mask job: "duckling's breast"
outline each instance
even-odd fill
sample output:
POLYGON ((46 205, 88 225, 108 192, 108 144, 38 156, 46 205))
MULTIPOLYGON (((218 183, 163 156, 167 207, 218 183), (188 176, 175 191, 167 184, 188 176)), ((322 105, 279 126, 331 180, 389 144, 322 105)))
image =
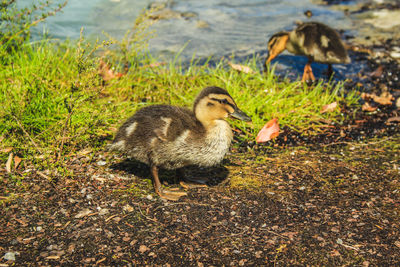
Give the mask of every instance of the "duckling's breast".
POLYGON ((204 144, 199 146, 199 151, 197 160, 196 164, 200 166, 213 166, 221 162, 228 151, 232 140, 233 136, 231 128, 228 123, 224 120, 217 120, 214 127, 208 129, 205 139, 204 144))
POLYGON ((194 165, 206 167, 214 166, 220 163, 228 151, 233 137, 231 128, 227 122, 223 120, 218 120, 213 127, 210 127, 207 131, 198 133, 189 129, 185 131, 172 142, 154 141, 158 143, 158 144, 153 151, 153 159, 158 165, 168 169, 174 169, 183 167, 189 165, 194 165))

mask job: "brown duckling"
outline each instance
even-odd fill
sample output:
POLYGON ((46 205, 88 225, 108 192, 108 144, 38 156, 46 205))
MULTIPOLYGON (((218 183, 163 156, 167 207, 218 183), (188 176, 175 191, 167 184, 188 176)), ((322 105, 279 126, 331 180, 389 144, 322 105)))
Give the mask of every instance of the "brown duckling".
POLYGON ((346 51, 338 33, 333 29, 328 26, 318 22, 308 22, 300 24, 295 30, 289 32, 278 32, 271 37, 268 42, 268 48, 269 54, 265 62, 265 69, 268 63, 286 49, 291 53, 298 55, 303 55, 308 57, 308 62, 305 66, 302 81, 315 80, 315 78, 312 72, 311 63, 312 61, 328 64, 328 72, 330 76, 332 73, 332 68, 331 64, 350 63, 350 59, 346 51))
POLYGON ((123 151, 137 160, 150 166, 155 190, 160 197, 171 200, 176 200, 187 193, 178 191, 168 191, 162 188, 158 174, 159 168, 172 169, 178 169, 190 165, 195 165, 203 167, 211 167, 220 163, 229 149, 233 135, 231 128, 225 119, 229 116, 246 121, 251 121, 251 118, 241 111, 227 91, 218 87, 207 87, 201 91, 195 100, 192 111, 186 108, 166 105, 153 105, 141 109, 131 117, 120 127, 110 148, 123 151))

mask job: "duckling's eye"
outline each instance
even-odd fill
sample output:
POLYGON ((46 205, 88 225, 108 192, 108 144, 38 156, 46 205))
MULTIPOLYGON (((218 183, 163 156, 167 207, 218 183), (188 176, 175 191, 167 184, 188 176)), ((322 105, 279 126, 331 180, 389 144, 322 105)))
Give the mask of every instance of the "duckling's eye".
POLYGON ((225 99, 221 99, 217 101, 221 104, 228 104, 228 101, 225 99))

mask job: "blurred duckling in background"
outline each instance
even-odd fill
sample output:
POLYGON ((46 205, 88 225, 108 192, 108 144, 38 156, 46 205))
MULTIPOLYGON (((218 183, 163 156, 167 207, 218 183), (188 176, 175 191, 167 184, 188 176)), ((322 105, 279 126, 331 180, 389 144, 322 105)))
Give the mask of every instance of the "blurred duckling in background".
POLYGON ((160 197, 171 200, 176 200, 187 193, 179 191, 168 191, 162 188, 158 174, 159 168, 172 169, 178 169, 190 165, 196 165, 202 167, 211 167, 220 163, 229 149, 233 136, 231 128, 225 119, 229 116, 246 121, 251 121, 250 117, 240 110, 233 99, 226 90, 218 87, 207 87, 201 91, 195 100, 192 111, 186 108, 167 105, 153 105, 141 109, 124 123, 119 129, 111 146, 112 149, 123 151, 133 158, 150 166, 155 190, 160 197))
POLYGON ((268 42, 268 48, 269 54, 265 62, 265 70, 268 64, 278 55, 286 49, 291 53, 298 55, 303 55, 308 57, 308 62, 305 66, 302 81, 314 81, 315 78, 312 72, 311 63, 315 61, 316 62, 328 64, 328 75, 331 76, 333 72, 331 64, 349 63, 351 62, 338 33, 333 29, 326 25, 316 22, 308 22, 300 24, 295 30, 289 32, 278 32, 271 37, 268 42))

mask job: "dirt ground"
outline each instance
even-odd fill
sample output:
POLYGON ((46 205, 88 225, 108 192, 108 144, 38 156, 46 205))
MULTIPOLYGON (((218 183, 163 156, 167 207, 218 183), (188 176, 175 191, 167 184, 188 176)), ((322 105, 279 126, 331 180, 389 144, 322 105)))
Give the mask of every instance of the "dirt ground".
MULTIPOLYGON (((371 101, 371 105, 378 109, 369 112, 343 108, 348 120, 337 124, 328 123, 325 131, 314 137, 285 128, 272 146, 239 141, 237 130, 232 150, 220 166, 210 169, 191 168, 186 172, 192 176, 209 177, 209 188, 193 189, 178 202, 164 201, 154 194, 147 166, 108 152, 84 150, 68 157, 69 173, 61 173, 38 170, 28 164, 11 174, 0 168, 0 266, 72 266, 85 265, 118 266, 300 266, 308 265, 329 266, 400 266, 400 111, 395 105, 383 106, 371 101)), ((354 49, 353 59, 366 60, 370 68, 360 73, 358 80, 347 81, 346 86, 351 89, 361 83, 367 92, 379 94, 389 90, 397 100, 400 95, 400 71, 397 63, 391 59, 374 58, 368 54, 368 49, 354 49)), ((178 186, 172 172, 163 172, 160 178, 174 187, 178 186)), ((398 41, 390 40, 380 46, 383 51, 399 45, 398 41)))
MULTIPOLYGON (((302 136, 286 129, 277 140, 274 147, 237 142, 221 166, 210 169, 188 169, 188 175, 209 177, 209 188, 193 189, 178 202, 165 201, 154 195, 147 166, 106 152, 89 153, 84 150, 69 159, 70 174, 53 175, 27 166, 19 172, 27 178, 18 181, 5 171, 1 173, 0 187, 2 203, 0 221, 0 266, 16 265, 61 266, 93 265, 116 266, 203 266, 320 265, 327 266, 350 265, 394 266, 400 264, 400 145, 400 128, 397 122, 389 123, 389 119, 400 115, 393 109, 361 117, 362 112, 344 125, 336 125, 320 136, 310 137, 302 136), (362 133, 362 140, 354 139, 362 133)), ((162 179, 176 187, 174 173, 163 172, 162 179)))

